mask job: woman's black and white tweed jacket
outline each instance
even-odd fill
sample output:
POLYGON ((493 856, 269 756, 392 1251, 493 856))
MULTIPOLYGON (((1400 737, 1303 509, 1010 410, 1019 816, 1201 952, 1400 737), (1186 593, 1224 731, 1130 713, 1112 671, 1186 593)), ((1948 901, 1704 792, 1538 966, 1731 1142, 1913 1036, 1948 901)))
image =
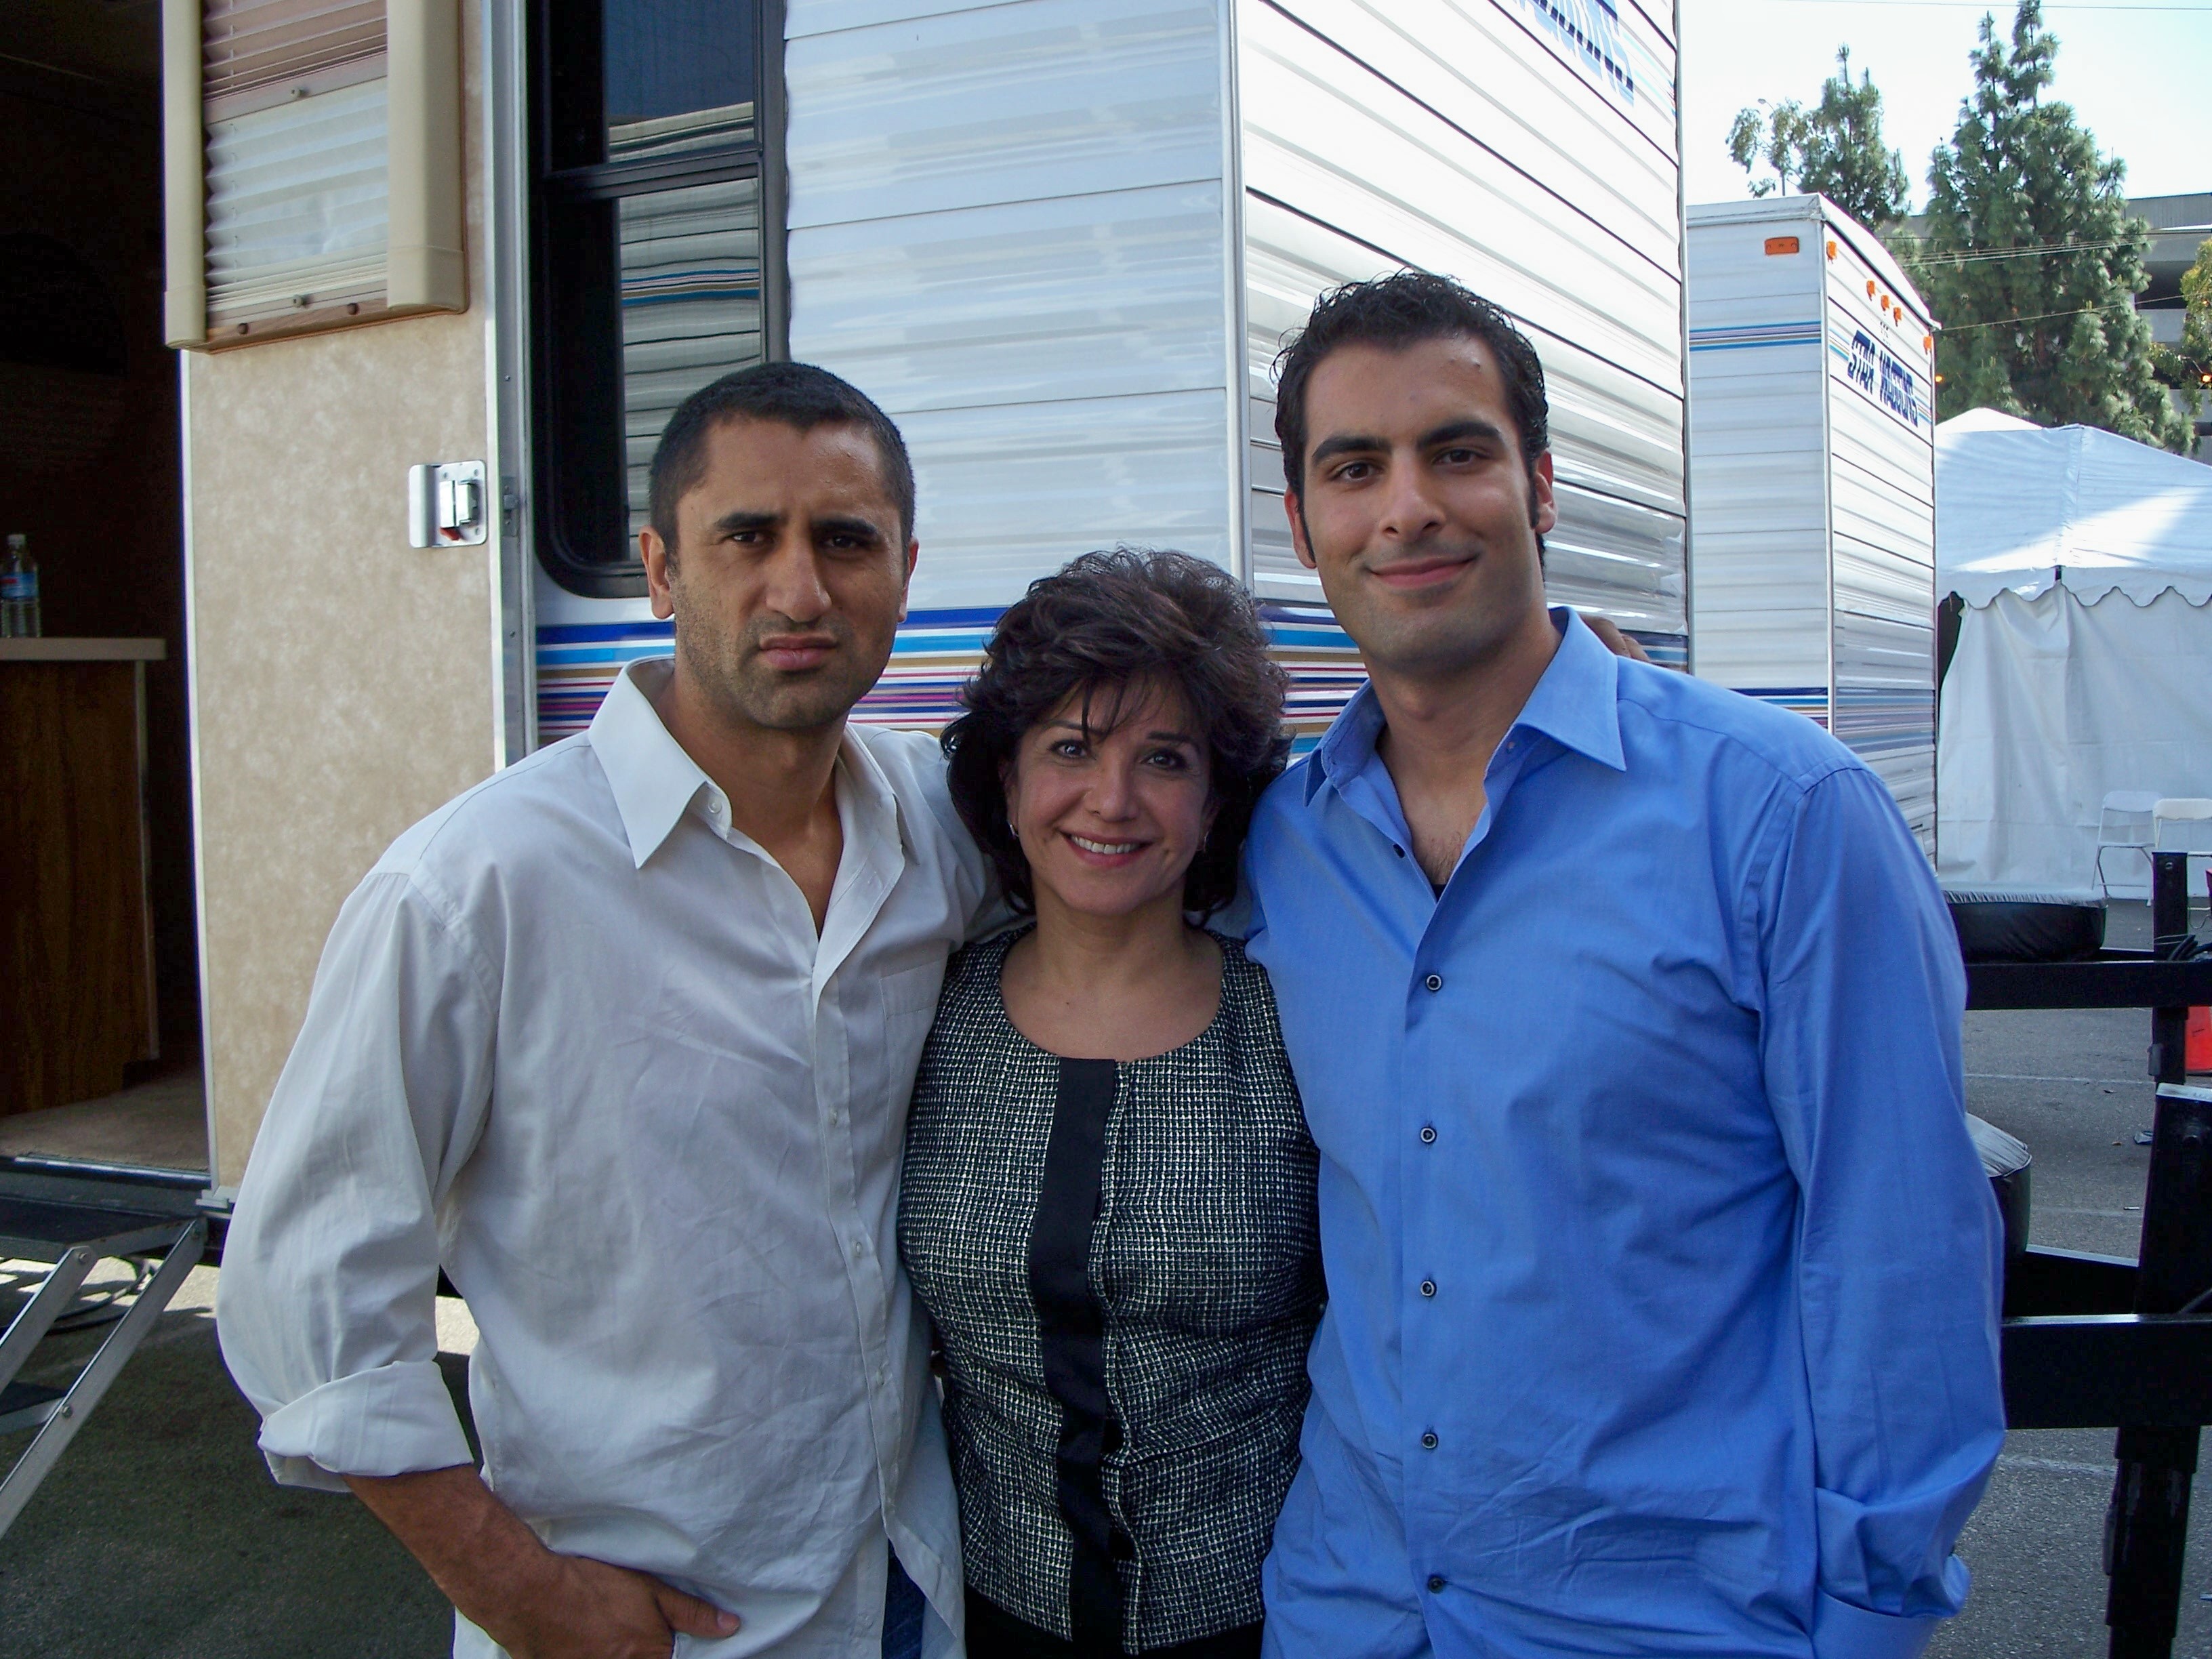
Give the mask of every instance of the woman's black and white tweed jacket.
MULTIPOLYGON (((1322 1301, 1315 1209, 1316 1153, 1306 1129, 1265 972, 1224 938, 1220 1011, 1200 1036, 1164 1055, 1116 1066, 1088 1259, 1090 1287, 1103 1309, 1105 1385, 1111 1415, 1101 1483, 1115 1528, 1125 1649, 1140 1652, 1253 1624, 1261 1619, 1260 1568, 1295 1467, 1308 1386, 1304 1359, 1322 1301)), ((1000 995, 1000 966, 1018 932, 975 944, 953 960, 923 1056, 910 1117, 899 1218, 899 1247, 915 1289, 937 1323, 946 1365, 945 1419, 960 1499, 968 1583, 1005 1610, 1066 1638, 1073 1540, 1055 1494, 1063 1409, 1048 1388, 1028 1261, 1055 1107, 1059 1062, 1012 1027, 1000 995)))

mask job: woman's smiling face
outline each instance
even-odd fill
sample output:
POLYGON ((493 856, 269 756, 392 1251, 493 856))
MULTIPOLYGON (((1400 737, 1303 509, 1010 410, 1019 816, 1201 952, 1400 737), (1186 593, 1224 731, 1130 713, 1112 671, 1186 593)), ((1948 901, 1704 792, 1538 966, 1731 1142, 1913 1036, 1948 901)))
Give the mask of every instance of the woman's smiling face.
POLYGON ((1086 701, 1095 720, 1113 720, 1110 731, 1085 724, 1085 695, 1077 693, 1024 734, 1005 784, 1009 815, 1027 859, 1038 904, 1099 916, 1127 915, 1159 903, 1180 909, 1186 872, 1203 844, 1213 817, 1208 750, 1181 695, 1156 683, 1092 691, 1086 701))

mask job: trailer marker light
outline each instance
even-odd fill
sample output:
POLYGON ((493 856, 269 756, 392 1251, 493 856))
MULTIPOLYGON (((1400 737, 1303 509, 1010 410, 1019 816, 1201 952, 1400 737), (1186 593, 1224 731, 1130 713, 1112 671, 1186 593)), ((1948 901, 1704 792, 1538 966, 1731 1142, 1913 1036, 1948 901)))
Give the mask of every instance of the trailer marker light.
POLYGON ((1933 345, 1932 335, 1925 335, 1923 338, 1923 351, 1932 352, 1933 345))
POLYGON ((1877 284, 1873 279, 1868 279, 1866 285, 1866 292, 1869 298, 1873 299, 1877 292, 1877 284))
POLYGON ((1766 256, 1796 255, 1801 250, 1800 238, 1793 235, 1770 237, 1765 240, 1764 252, 1766 256))
POLYGON ((1838 256, 1838 243, 1832 240, 1828 240, 1826 244, 1826 255, 1828 259, 1834 260, 1838 256))

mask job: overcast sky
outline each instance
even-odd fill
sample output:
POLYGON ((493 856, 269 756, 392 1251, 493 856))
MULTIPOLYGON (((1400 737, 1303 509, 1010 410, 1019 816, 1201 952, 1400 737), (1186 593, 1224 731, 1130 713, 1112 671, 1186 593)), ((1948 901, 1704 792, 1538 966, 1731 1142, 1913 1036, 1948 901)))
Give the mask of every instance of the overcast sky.
MULTIPOLYGON (((1913 205, 1925 204, 1929 152, 1951 134, 1972 75, 1968 58, 1984 10, 1994 10, 2008 38, 2012 9, 1966 0, 1681 0, 1686 188, 1689 203, 1741 198, 1748 194, 1747 177, 1726 154, 1725 139, 1735 111, 1761 98, 1815 103, 1839 43, 1851 47, 1853 73, 1869 69, 1883 96, 1886 142, 1902 150, 1913 205)), ((2054 95, 2071 105, 2103 152, 2125 160, 2130 196, 2212 191, 2212 0, 2081 0, 2045 7, 2045 23, 2059 38, 2054 95)))

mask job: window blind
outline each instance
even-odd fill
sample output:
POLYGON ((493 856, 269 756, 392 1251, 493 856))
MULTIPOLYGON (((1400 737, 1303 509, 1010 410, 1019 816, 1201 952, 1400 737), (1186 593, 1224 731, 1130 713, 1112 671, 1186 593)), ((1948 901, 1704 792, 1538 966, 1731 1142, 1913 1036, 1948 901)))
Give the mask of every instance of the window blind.
POLYGON ((226 327, 311 309, 383 302, 388 226, 386 82, 380 78, 208 125, 207 135, 207 315, 211 326, 226 327))
POLYGON ((343 84, 381 76, 386 46, 384 0, 205 0, 202 27, 202 76, 210 121, 343 84))
POLYGON ((386 315, 465 307, 460 129, 460 41, 456 0, 163 0, 165 130, 170 244, 167 337, 173 346, 223 345, 386 315))
POLYGON ((203 47, 206 148, 206 314, 211 330, 250 334, 253 324, 340 307, 382 307, 388 234, 386 44, 382 0, 207 0, 203 47))

